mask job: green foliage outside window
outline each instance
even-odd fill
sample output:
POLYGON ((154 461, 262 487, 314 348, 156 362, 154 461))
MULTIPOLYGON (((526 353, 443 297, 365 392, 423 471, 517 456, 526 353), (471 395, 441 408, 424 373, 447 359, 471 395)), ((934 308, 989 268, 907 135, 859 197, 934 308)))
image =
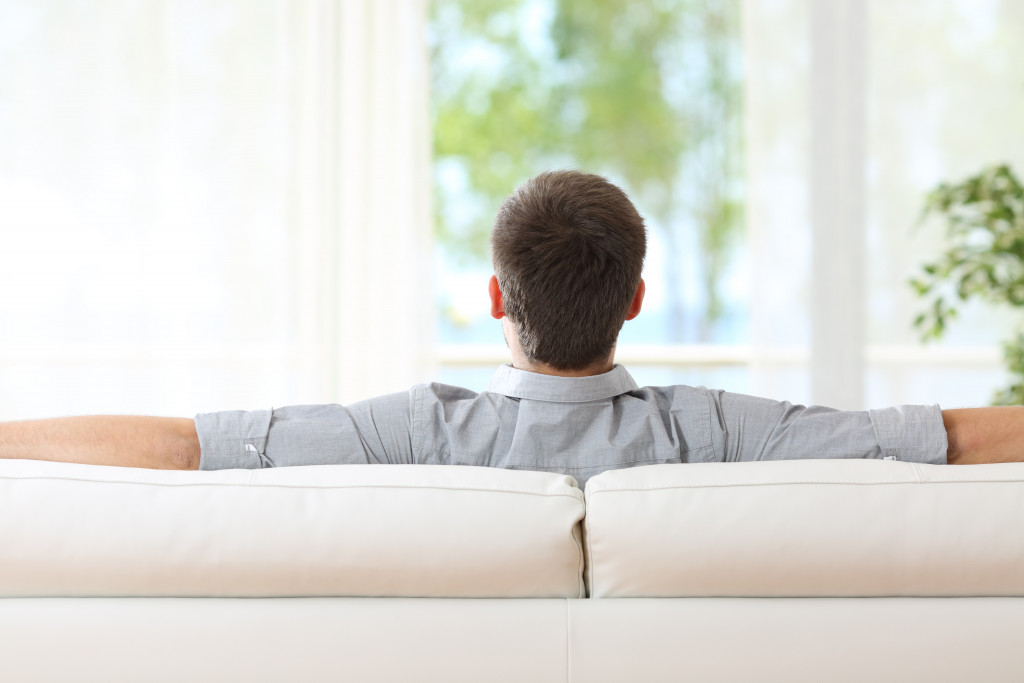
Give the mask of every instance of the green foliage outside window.
MULTIPOLYGON (((543 170, 572 167, 608 175, 623 184, 655 229, 662 231, 670 259, 682 250, 681 225, 694 226, 701 255, 701 278, 706 289, 704 322, 696 337, 707 338, 708 328, 724 311, 717 288, 742 225, 741 70, 739 56, 739 0, 700 2, 692 0, 435 0, 431 12, 432 85, 438 238, 450 256, 468 264, 486 262, 491 219, 499 203, 518 183, 543 170)), ((682 320, 682 280, 677 268, 668 268, 670 320, 682 320)), ((672 330, 673 341, 681 341, 681 330, 672 330)))
MULTIPOLYGON (((949 247, 938 259, 923 266, 923 275, 910 281, 917 294, 928 301, 927 308, 913 321, 925 340, 941 338, 951 320, 957 316, 956 301, 975 299, 1020 309, 1024 306, 1024 187, 1007 165, 992 166, 957 184, 942 184, 930 193, 926 201, 925 216, 940 216, 946 224, 949 247)), ((1003 343, 1004 358, 1011 377, 1011 385, 995 393, 993 405, 1024 405, 1024 328, 1019 328, 1014 336, 1003 343)))

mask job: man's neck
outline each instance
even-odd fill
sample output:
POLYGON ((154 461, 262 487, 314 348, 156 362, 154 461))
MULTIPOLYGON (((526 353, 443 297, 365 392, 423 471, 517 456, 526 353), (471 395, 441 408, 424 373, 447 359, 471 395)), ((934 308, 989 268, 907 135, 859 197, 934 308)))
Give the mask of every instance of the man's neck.
POLYGON ((581 369, 563 370, 556 369, 544 364, 532 363, 524 358, 514 358, 512 364, 514 368, 530 372, 552 376, 571 377, 577 378, 598 375, 606 373, 612 370, 613 366, 612 358, 596 363, 581 369))
POLYGON ((512 357, 512 366, 517 369, 551 376, 572 377, 585 377, 603 374, 612 370, 615 351, 615 347, 613 347, 609 356, 582 369, 560 370, 545 364, 531 362, 522 351, 514 326, 506 316, 501 319, 505 340, 512 357))

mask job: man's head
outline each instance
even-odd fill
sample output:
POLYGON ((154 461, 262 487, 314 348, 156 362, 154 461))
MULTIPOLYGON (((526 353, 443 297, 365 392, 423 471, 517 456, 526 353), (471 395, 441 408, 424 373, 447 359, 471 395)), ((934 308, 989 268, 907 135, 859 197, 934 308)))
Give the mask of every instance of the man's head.
POLYGON ((562 371, 579 370, 610 358, 622 322, 637 315, 643 294, 641 274, 646 247, 646 234, 642 218, 623 191, 600 176, 572 171, 541 173, 519 187, 500 207, 491 236, 492 258, 497 280, 499 303, 492 312, 497 318, 506 315, 513 326, 524 356, 531 362, 562 371))

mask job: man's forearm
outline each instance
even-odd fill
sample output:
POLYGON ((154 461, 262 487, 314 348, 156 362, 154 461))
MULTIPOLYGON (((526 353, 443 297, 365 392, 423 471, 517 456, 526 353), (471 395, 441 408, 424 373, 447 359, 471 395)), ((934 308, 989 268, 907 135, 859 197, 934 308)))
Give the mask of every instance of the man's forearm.
POLYGON ((974 464, 1024 461, 1024 406, 999 407, 943 410, 942 414, 949 444, 947 459, 950 464, 974 464))
POLYGON ((17 458, 90 464, 138 467, 158 469, 198 469, 200 448, 194 423, 192 419, 134 416, 85 416, 0 423, 0 458, 17 458))

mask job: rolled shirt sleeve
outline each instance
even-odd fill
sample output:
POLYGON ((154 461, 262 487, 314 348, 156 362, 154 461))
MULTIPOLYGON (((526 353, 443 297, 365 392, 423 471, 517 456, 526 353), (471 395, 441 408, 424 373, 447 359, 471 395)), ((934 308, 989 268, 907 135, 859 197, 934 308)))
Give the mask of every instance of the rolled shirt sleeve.
POLYGON ((931 464, 946 464, 947 438, 939 405, 905 405, 865 411, 843 411, 821 406, 806 406, 721 391, 713 391, 709 393, 712 404, 712 429, 717 459, 721 461, 737 461, 827 458, 859 458, 892 459, 931 464))
POLYGON ((252 469, 286 466, 332 464, 396 463, 411 462, 410 399, 408 392, 383 396, 346 406, 336 404, 291 406, 277 409, 204 413, 194 417, 201 450, 200 469, 252 469))
POLYGON ((883 457, 887 458, 932 464, 947 464, 948 440, 940 407, 935 405, 903 405, 868 411, 869 416, 883 457))

